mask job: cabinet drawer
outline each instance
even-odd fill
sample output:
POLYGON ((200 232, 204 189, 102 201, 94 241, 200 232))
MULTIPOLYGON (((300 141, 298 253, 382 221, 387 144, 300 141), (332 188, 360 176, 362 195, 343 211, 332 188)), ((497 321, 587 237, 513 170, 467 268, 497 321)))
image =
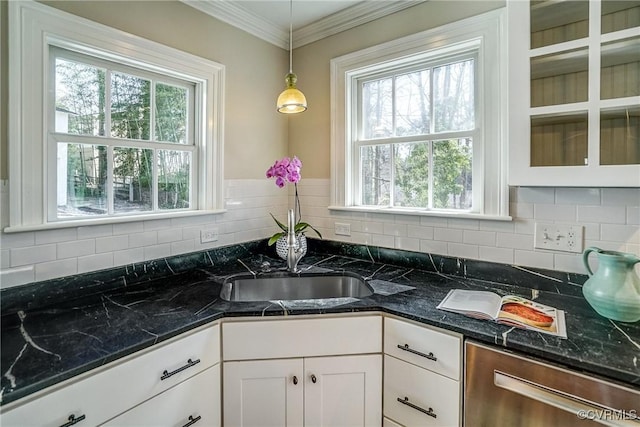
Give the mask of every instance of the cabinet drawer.
POLYGON ((380 353, 382 349, 382 321, 380 316, 367 316, 343 318, 276 320, 240 322, 227 322, 223 324, 223 360, 242 360, 333 355, 340 354, 380 353))
POLYGON ((460 421, 460 383, 451 379, 386 355, 384 355, 384 395, 383 399, 384 415, 407 427, 416 426, 428 426, 449 427, 458 426, 460 421))
POLYGON ((397 358, 425 368, 456 380, 460 380, 461 338, 426 327, 419 326, 391 318, 385 318, 384 352, 397 358))
POLYGON ((104 424, 104 426, 119 427, 133 426, 138 427, 183 426, 188 425, 196 427, 209 427, 220 426, 220 365, 215 365, 132 409, 104 424))
POLYGON ((54 390, 47 391, 41 396, 2 413, 0 420, 3 427, 16 426, 60 426, 68 423, 71 415, 77 418, 84 416, 83 420, 76 423, 77 427, 97 425, 117 415, 217 363, 220 358, 220 338, 219 324, 179 338, 152 347, 141 354, 128 357, 94 374, 90 373, 81 380, 71 380, 54 390))

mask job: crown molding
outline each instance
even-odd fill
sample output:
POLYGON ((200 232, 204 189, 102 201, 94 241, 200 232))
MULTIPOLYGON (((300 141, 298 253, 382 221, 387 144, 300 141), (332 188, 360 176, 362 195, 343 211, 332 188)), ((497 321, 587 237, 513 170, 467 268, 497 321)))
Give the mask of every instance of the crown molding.
POLYGON ((297 48, 316 41, 383 17, 427 1, 428 0, 402 0, 398 1, 363 1, 336 13, 330 15, 294 31, 293 36, 293 47, 297 48))
MULTIPOLYGON (((293 47, 297 48, 324 38, 369 22, 427 1, 428 0, 398 0, 394 1, 362 1, 352 6, 293 31, 293 47)), ((289 45, 288 31, 282 29, 252 12, 241 6, 241 2, 229 0, 180 0, 184 3, 228 24, 247 32, 261 39, 284 49, 288 49, 289 45)))

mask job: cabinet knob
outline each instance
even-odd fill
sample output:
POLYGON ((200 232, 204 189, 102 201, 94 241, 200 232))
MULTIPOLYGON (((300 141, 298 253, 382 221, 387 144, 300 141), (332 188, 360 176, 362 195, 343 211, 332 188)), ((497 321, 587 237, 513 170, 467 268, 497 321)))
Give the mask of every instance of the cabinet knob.
POLYGON ((294 375, 292 379, 294 385, 297 385, 298 383, 298 381, 297 376, 294 375))
POLYGON ((314 383, 314 385, 317 381, 317 379, 315 375, 313 374, 312 373, 311 378, 312 383, 314 383))

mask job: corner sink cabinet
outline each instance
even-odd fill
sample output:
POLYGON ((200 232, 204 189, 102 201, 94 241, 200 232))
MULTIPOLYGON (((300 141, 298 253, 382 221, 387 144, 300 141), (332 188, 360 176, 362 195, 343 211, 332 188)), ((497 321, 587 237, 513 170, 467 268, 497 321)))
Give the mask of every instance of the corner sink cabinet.
POLYGON ((507 5, 509 28, 509 103, 510 185, 543 186, 635 187, 640 185, 640 0, 615 1, 534 1, 508 0, 507 5))
POLYGON ((79 427, 103 425, 116 426, 149 426, 172 425, 220 426, 220 328, 219 323, 199 328, 110 364, 102 368, 96 369, 3 407, 0 423, 3 427, 49 426, 54 427, 75 425, 79 427))
POLYGON ((351 317, 228 322, 223 323, 223 342, 224 388, 223 395, 224 425, 241 427, 273 425, 300 426, 379 426, 382 418, 382 319, 380 315, 351 317))

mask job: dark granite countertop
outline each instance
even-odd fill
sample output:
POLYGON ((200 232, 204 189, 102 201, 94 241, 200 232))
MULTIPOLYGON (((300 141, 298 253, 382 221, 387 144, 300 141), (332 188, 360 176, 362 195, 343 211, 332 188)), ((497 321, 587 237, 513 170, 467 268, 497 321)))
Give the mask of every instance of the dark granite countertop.
POLYGON ((582 297, 581 288, 585 276, 373 247, 343 244, 309 239, 309 251, 300 266, 310 272, 349 271, 368 278, 376 293, 364 299, 346 298, 329 300, 232 303, 218 298, 224 278, 237 273, 260 272, 267 261, 274 270, 284 265, 262 241, 169 258, 3 290, 0 294, 1 310, 1 402, 5 404, 69 378, 223 317, 292 315, 381 311, 460 333, 469 338, 562 365, 640 389, 640 321, 632 324, 611 321, 598 315, 582 297), (515 294, 565 310, 568 339, 502 325, 436 309, 448 291, 454 288, 488 290, 502 295, 515 294))

